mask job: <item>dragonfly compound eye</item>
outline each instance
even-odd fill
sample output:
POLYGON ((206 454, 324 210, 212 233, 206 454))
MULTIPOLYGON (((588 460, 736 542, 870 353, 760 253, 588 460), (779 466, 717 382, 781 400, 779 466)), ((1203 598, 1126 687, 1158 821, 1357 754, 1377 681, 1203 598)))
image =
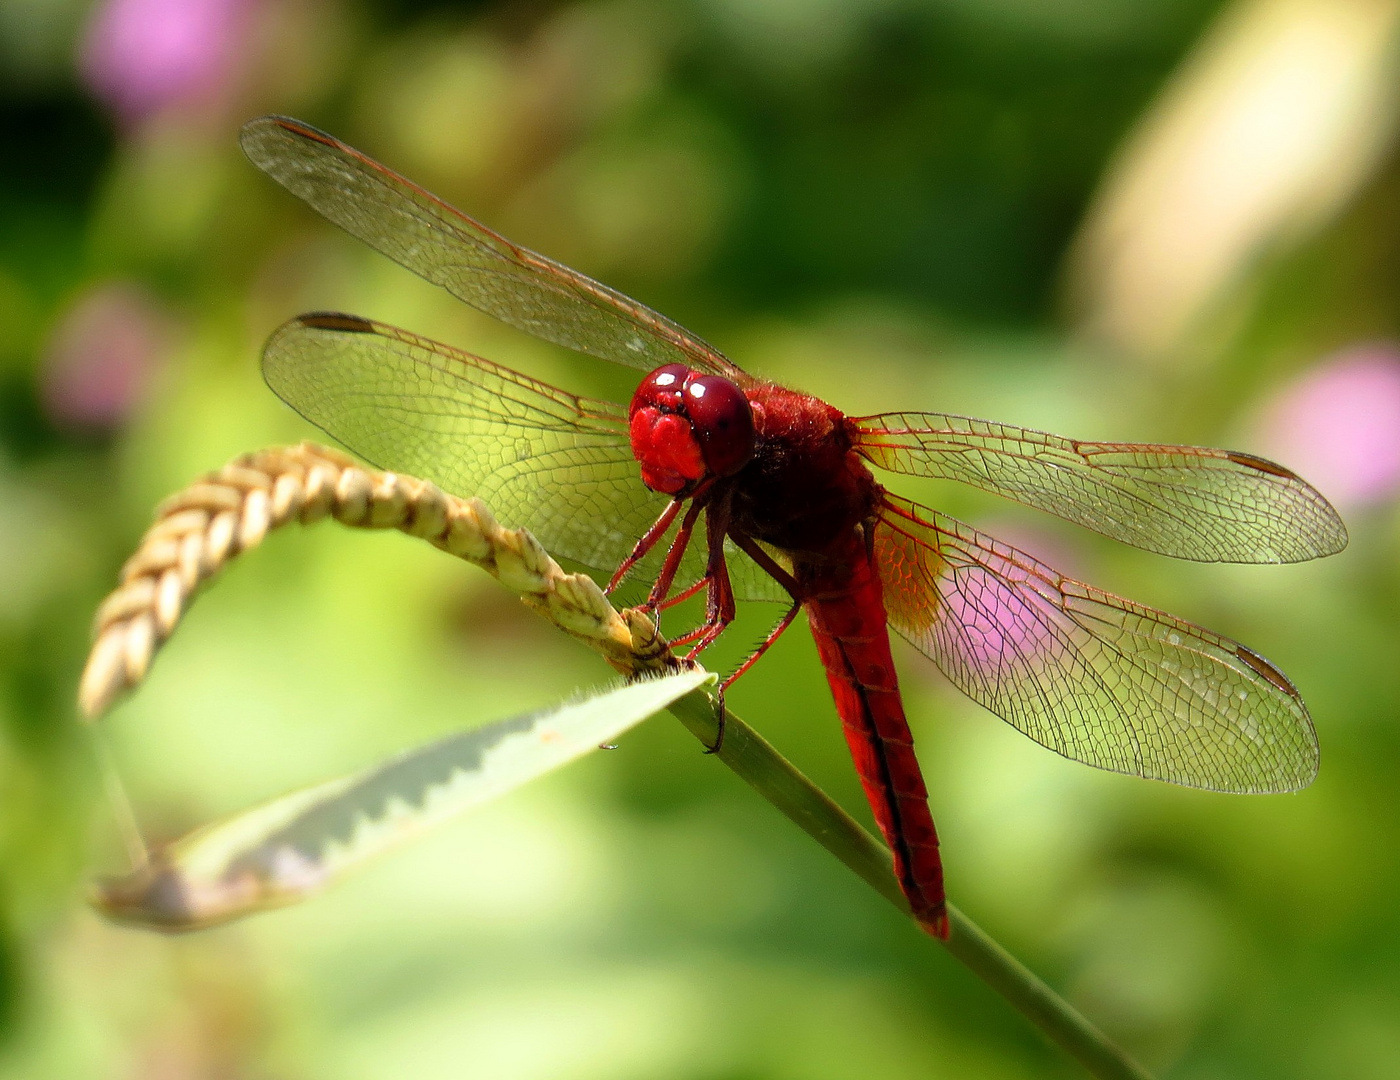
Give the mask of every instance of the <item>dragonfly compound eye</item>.
POLYGON ((755 446, 755 430, 752 409, 746 396, 734 382, 719 376, 701 375, 691 377, 684 385, 684 409, 692 424, 707 467, 718 476, 730 476, 739 472, 753 458, 755 446))
POLYGON ((686 378, 692 373, 684 364, 674 363, 653 370, 641 383, 634 394, 629 410, 629 417, 642 408, 652 406, 667 412, 679 412, 682 408, 682 391, 686 378))

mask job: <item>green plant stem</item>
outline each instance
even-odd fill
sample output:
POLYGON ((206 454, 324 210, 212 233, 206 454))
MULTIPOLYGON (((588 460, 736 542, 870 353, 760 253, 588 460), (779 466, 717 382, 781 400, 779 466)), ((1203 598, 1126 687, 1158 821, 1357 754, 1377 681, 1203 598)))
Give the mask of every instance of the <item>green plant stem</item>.
MULTIPOLYGON (((900 910, 908 913, 908 905, 892 872, 890 851, 747 725, 728 712, 722 750, 715 756, 900 910)), ((951 933, 944 945, 948 951, 1086 1068, 1091 1075, 1107 1080, 1151 1080, 1150 1074, 1132 1060, 1089 1021, 953 905, 948 905, 951 933)), ((669 709, 703 744, 713 745, 717 729, 713 707, 702 694, 690 694, 669 709)))

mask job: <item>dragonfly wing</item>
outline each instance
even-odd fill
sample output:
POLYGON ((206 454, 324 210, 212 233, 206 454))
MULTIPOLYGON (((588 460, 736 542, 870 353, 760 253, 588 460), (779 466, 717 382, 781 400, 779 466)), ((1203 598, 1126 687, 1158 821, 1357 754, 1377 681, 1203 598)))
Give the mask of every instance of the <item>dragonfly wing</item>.
POLYGON ((518 246, 355 149, 314 128, 291 119, 269 116, 249 122, 241 132, 241 145, 252 162, 326 218, 394 260, 480 310, 546 341, 645 371, 673 362, 747 383, 748 377, 714 348, 646 306, 563 265, 518 246))
POLYGON ((959 689, 1036 741, 1065 756, 1100 768, 1191 786, 1231 792, 1280 792, 1305 787, 1317 774, 1318 748, 1310 717, 1296 689, 1275 666, 1242 645, 1161 612, 1065 578, 1025 554, 927 508, 886 495, 874 542, 891 625, 940 667, 959 689))
POLYGON ((1345 526, 1324 497, 1294 473, 1271 462, 1243 453, 1185 446, 1084 442, 1002 424, 943 414, 897 413, 852 419, 855 447, 870 461, 891 471, 960 481, 1046 511, 1120 541, 1169 556, 1204 561, 1261 563, 1302 561, 1340 551, 1348 541, 1345 526))
MULTIPOLYGON (((344 314, 309 314, 291 320, 275 332, 264 349, 263 372, 270 387, 297 412, 376 466, 422 477, 457 495, 480 497, 506 526, 527 526, 550 553, 610 576, 669 501, 643 486, 630 448, 625 410, 610 402, 573 395, 475 356, 388 325, 344 314)), ((738 596, 773 600, 779 587, 737 549, 729 563, 738 596)), ((704 553, 694 544, 680 570, 691 581, 703 573, 704 553)), ((638 577, 655 576, 663 553, 656 552, 638 568, 638 577)))

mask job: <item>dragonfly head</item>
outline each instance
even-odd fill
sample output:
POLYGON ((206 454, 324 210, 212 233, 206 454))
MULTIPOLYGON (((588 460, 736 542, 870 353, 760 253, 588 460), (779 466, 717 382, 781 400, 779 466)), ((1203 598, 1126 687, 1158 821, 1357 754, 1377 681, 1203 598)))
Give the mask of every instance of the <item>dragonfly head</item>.
POLYGON ((755 430, 752 410, 745 393, 733 382, 720 376, 700 374, 679 363, 662 366, 647 375, 635 393, 629 410, 631 447, 642 468, 642 479, 651 490, 677 496, 707 476, 729 477, 740 471, 754 456, 755 430))

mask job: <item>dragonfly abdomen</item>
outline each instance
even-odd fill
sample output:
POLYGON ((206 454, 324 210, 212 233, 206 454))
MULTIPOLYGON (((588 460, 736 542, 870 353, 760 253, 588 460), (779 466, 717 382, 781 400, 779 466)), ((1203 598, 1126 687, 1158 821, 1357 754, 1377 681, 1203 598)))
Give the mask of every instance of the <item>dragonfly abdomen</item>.
POLYGON ((895 873, 916 917, 929 933, 946 939, 948 928, 938 839, 903 706, 890 648, 880 582, 857 532, 837 560, 797 564, 796 569, 810 623, 854 763, 877 822, 893 853, 895 873))

